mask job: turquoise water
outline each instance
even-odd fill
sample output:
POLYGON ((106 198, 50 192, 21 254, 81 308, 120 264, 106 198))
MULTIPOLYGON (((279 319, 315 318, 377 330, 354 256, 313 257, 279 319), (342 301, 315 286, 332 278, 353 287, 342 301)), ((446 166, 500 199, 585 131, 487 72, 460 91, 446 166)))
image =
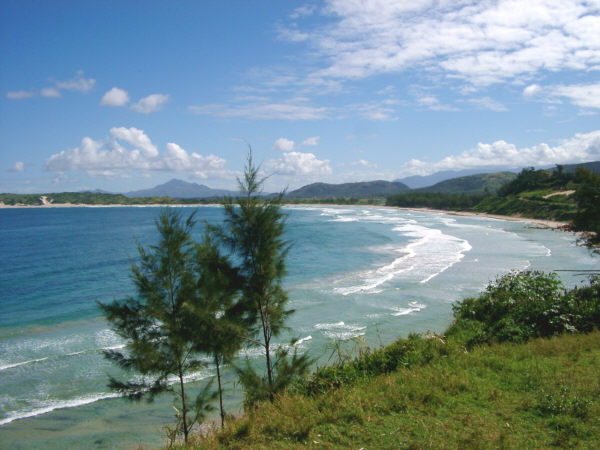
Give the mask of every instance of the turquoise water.
MULTIPOLYGON (((108 327, 95 304, 134 294, 129 276, 131 263, 136 257, 136 240, 147 246, 156 239, 154 221, 159 209, 152 207, 102 208, 0 209, 0 446, 15 448, 113 447, 160 446, 163 442, 161 427, 173 421, 170 396, 160 397, 154 404, 125 402, 106 389, 107 373, 117 374, 116 368, 102 358, 102 349, 122 347, 120 339, 108 327)), ((576 244, 573 234, 535 228, 523 223, 374 207, 289 207, 286 233, 293 246, 288 259, 289 274, 285 281, 295 313, 290 319, 291 335, 300 339, 298 348, 325 362, 329 355, 326 345, 332 340, 363 336, 369 345, 385 344, 412 331, 442 331, 451 321, 451 302, 476 293, 499 274, 515 269, 599 269, 600 260, 576 244)), ((197 217, 215 224, 223 218, 220 207, 199 207, 197 217)), ((191 389, 210 379, 214 370, 209 366, 190 377, 191 389)), ((240 392, 229 388, 226 401, 234 412, 239 411, 240 392)), ((565 284, 575 285, 582 279, 562 271, 565 284)), ((253 348, 243 354, 258 361, 262 354, 253 348)), ((228 374, 228 386, 233 387, 233 378, 228 374)), ((280 338, 282 346, 290 336, 280 338)))

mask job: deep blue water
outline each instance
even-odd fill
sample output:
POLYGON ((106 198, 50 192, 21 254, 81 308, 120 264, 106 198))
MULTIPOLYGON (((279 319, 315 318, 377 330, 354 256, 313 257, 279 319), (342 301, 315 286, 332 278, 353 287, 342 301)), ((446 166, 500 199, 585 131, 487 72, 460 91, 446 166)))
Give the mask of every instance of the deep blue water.
MULTIPOLYGON (((172 420, 171 398, 164 397, 152 405, 127 403, 106 389, 107 375, 117 370, 102 358, 101 350, 124 345, 108 327, 96 304, 135 293, 128 274, 137 254, 136 241, 147 247, 157 238, 154 222, 158 207, 117 207, 113 208, 47 208, 0 209, 0 447, 36 448, 81 447, 128 447, 140 442, 150 446, 162 444, 160 426, 172 420)), ((573 234, 535 228, 523 223, 372 207, 288 207, 286 238, 293 242, 285 285, 296 313, 290 318, 291 336, 281 336, 282 345, 292 336, 302 339, 298 349, 326 361, 330 339, 344 339, 364 335, 368 344, 386 343, 412 331, 442 331, 451 321, 451 302, 476 293, 497 275, 515 269, 599 269, 599 259, 577 245, 573 234)), ((214 207, 197 208, 197 220, 218 223, 222 218, 222 209, 214 207)), ((214 374, 211 366, 192 376, 192 386, 203 382, 214 374)), ((228 392, 228 404, 235 410, 239 410, 239 392, 228 392)), ((572 285, 582 280, 563 273, 565 283, 572 285)), ((262 358, 255 349, 244 353, 251 358, 262 358)))

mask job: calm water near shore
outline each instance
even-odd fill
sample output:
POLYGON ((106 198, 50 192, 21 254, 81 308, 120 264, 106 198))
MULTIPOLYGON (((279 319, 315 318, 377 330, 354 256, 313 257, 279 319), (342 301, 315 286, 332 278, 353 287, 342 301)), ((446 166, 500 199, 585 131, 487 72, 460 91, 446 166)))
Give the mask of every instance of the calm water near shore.
MULTIPOLYGON (((0 448, 132 448, 141 443, 151 448, 163 444, 161 427, 174 419, 170 396, 161 397, 154 403, 128 403, 107 390, 107 373, 118 374, 116 368, 102 358, 102 349, 121 347, 123 343, 108 327, 94 301, 106 302, 134 293, 129 277, 131 261, 136 259, 136 240, 147 246, 157 238, 154 223, 159 208, 151 207, 107 208, 0 209, 0 448)), ((289 321, 292 333, 279 339, 282 346, 292 336, 300 339, 298 348, 325 362, 329 356, 326 346, 332 340, 363 336, 370 346, 386 344, 413 331, 442 331, 451 321, 451 303, 480 291, 497 275, 516 269, 600 269, 600 259, 577 245, 573 234, 536 228, 525 223, 374 207, 285 207, 288 214, 287 237, 294 244, 288 259, 289 274, 285 281, 295 313, 289 321)), ((223 215, 219 207, 201 207, 196 214, 199 219, 218 224, 223 215)), ((197 387, 211 379, 214 373, 209 363, 205 369, 190 376, 190 384, 197 387)), ((240 390, 227 392, 227 403, 233 412, 239 412, 240 390)), ((566 284, 571 286, 585 279, 560 271, 566 284)), ((263 356, 254 348, 243 355, 255 360, 263 356)), ((229 388, 234 380, 228 375, 229 388)))

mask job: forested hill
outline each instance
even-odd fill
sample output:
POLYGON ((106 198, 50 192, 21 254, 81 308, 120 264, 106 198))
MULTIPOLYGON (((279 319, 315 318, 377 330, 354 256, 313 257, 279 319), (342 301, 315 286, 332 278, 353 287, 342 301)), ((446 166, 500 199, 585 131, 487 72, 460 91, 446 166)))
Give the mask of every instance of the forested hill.
POLYGON ((375 181, 337 184, 318 183, 314 183, 288 193, 285 197, 293 199, 313 199, 328 198, 351 197, 362 198, 383 197, 410 191, 410 188, 401 182, 393 182, 379 180, 375 181))
POLYGON ((492 173, 477 174, 450 179, 439 182, 431 186, 417 189, 414 191, 423 192, 465 193, 470 193, 497 192, 500 187, 516 178, 518 174, 511 172, 498 172, 492 173))

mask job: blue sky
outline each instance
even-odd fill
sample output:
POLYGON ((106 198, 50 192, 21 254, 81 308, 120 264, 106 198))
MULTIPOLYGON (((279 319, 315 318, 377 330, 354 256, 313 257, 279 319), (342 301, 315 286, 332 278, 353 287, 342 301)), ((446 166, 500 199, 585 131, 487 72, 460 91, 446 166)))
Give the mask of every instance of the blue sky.
POLYGON ((274 1, 6 1, 0 3, 0 192, 55 192, 98 188, 118 192, 150 187, 176 177, 218 188, 235 188, 250 143, 268 179, 265 189, 295 188, 314 181, 341 182, 396 178, 445 170, 512 168, 600 160, 600 2, 556 0, 500 1, 441 0, 437 1, 333 0, 318 2, 274 1))

